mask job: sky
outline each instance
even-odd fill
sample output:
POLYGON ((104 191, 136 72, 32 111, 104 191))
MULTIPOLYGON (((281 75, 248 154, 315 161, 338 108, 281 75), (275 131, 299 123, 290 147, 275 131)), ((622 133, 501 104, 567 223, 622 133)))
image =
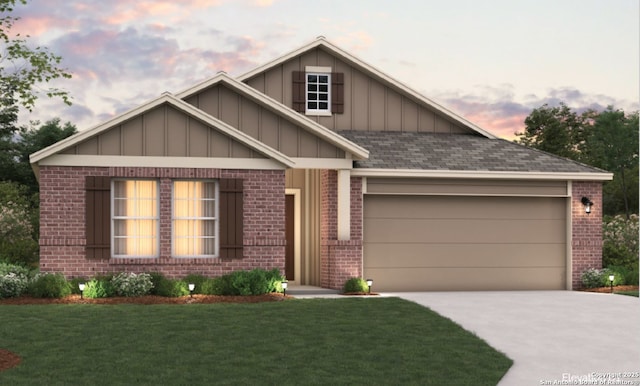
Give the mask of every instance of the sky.
POLYGON ((236 77, 306 44, 321 36, 376 68, 497 136, 508 139, 524 129, 524 120, 534 109, 546 104, 554 106, 562 102, 580 112, 590 108, 601 110, 610 105, 628 112, 640 110, 640 1, 632 0, 329 0, 318 2, 296 0, 29 0, 27 5, 18 5, 13 14, 20 17, 11 32, 29 36, 30 44, 45 46, 63 58, 62 65, 73 77, 52 84, 71 93, 73 104, 70 108, 57 99, 39 98, 32 113, 23 112, 20 117, 21 124, 37 119, 42 122, 58 117, 84 130, 157 97, 165 91, 177 93, 222 71, 236 77))

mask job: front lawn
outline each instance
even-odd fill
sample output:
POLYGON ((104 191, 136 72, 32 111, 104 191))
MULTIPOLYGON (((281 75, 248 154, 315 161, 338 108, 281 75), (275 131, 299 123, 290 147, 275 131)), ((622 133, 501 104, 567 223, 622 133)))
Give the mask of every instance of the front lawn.
POLYGON ((19 367, 0 372, 0 384, 22 385, 91 384, 192 384, 454 384, 495 385, 511 366, 512 361, 454 323, 419 305, 396 298, 349 298, 345 299, 303 299, 254 304, 126 305, 54 305, 0 306, 0 347, 22 356, 19 367))

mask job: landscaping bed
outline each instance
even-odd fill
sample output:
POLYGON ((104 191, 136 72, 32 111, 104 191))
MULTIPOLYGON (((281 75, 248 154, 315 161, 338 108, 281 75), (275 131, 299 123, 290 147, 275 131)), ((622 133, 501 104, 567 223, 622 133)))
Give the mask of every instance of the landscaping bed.
MULTIPOLYGON (((635 291, 633 290, 638 291, 639 287, 638 285, 620 285, 618 286, 613 286, 613 291, 614 293, 618 292, 635 291)), ((581 289, 581 291, 590 292, 606 293, 610 293, 611 291, 611 287, 599 287, 595 288, 581 289)))

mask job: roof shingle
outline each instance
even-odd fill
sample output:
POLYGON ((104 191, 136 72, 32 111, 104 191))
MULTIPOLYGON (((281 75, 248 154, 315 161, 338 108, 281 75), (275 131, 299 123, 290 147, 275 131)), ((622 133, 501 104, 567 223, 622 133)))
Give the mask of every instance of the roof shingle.
POLYGON ((491 139, 474 135, 440 134, 411 132, 339 131, 340 135, 370 151, 369 159, 356 161, 353 167, 371 169, 398 169, 421 170, 526 172, 589 173, 600 173, 605 171, 502 139, 491 139))

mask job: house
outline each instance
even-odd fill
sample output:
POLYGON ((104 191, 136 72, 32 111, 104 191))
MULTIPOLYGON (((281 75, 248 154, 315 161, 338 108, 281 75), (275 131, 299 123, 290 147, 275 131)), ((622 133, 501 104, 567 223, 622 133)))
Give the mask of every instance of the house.
POLYGON ((279 268, 292 283, 339 289, 349 277, 373 278, 376 291, 573 289, 580 286, 580 273, 590 267, 601 267, 602 182, 613 177, 610 173, 502 140, 320 37, 300 48, 234 79, 223 72, 178 94, 167 93, 88 130, 82 131, 32 155, 31 162, 40 184, 41 210, 40 267, 43 272, 61 272, 68 277, 87 277, 120 271, 161 272, 173 278, 193 273, 216 276, 238 269, 279 268))

